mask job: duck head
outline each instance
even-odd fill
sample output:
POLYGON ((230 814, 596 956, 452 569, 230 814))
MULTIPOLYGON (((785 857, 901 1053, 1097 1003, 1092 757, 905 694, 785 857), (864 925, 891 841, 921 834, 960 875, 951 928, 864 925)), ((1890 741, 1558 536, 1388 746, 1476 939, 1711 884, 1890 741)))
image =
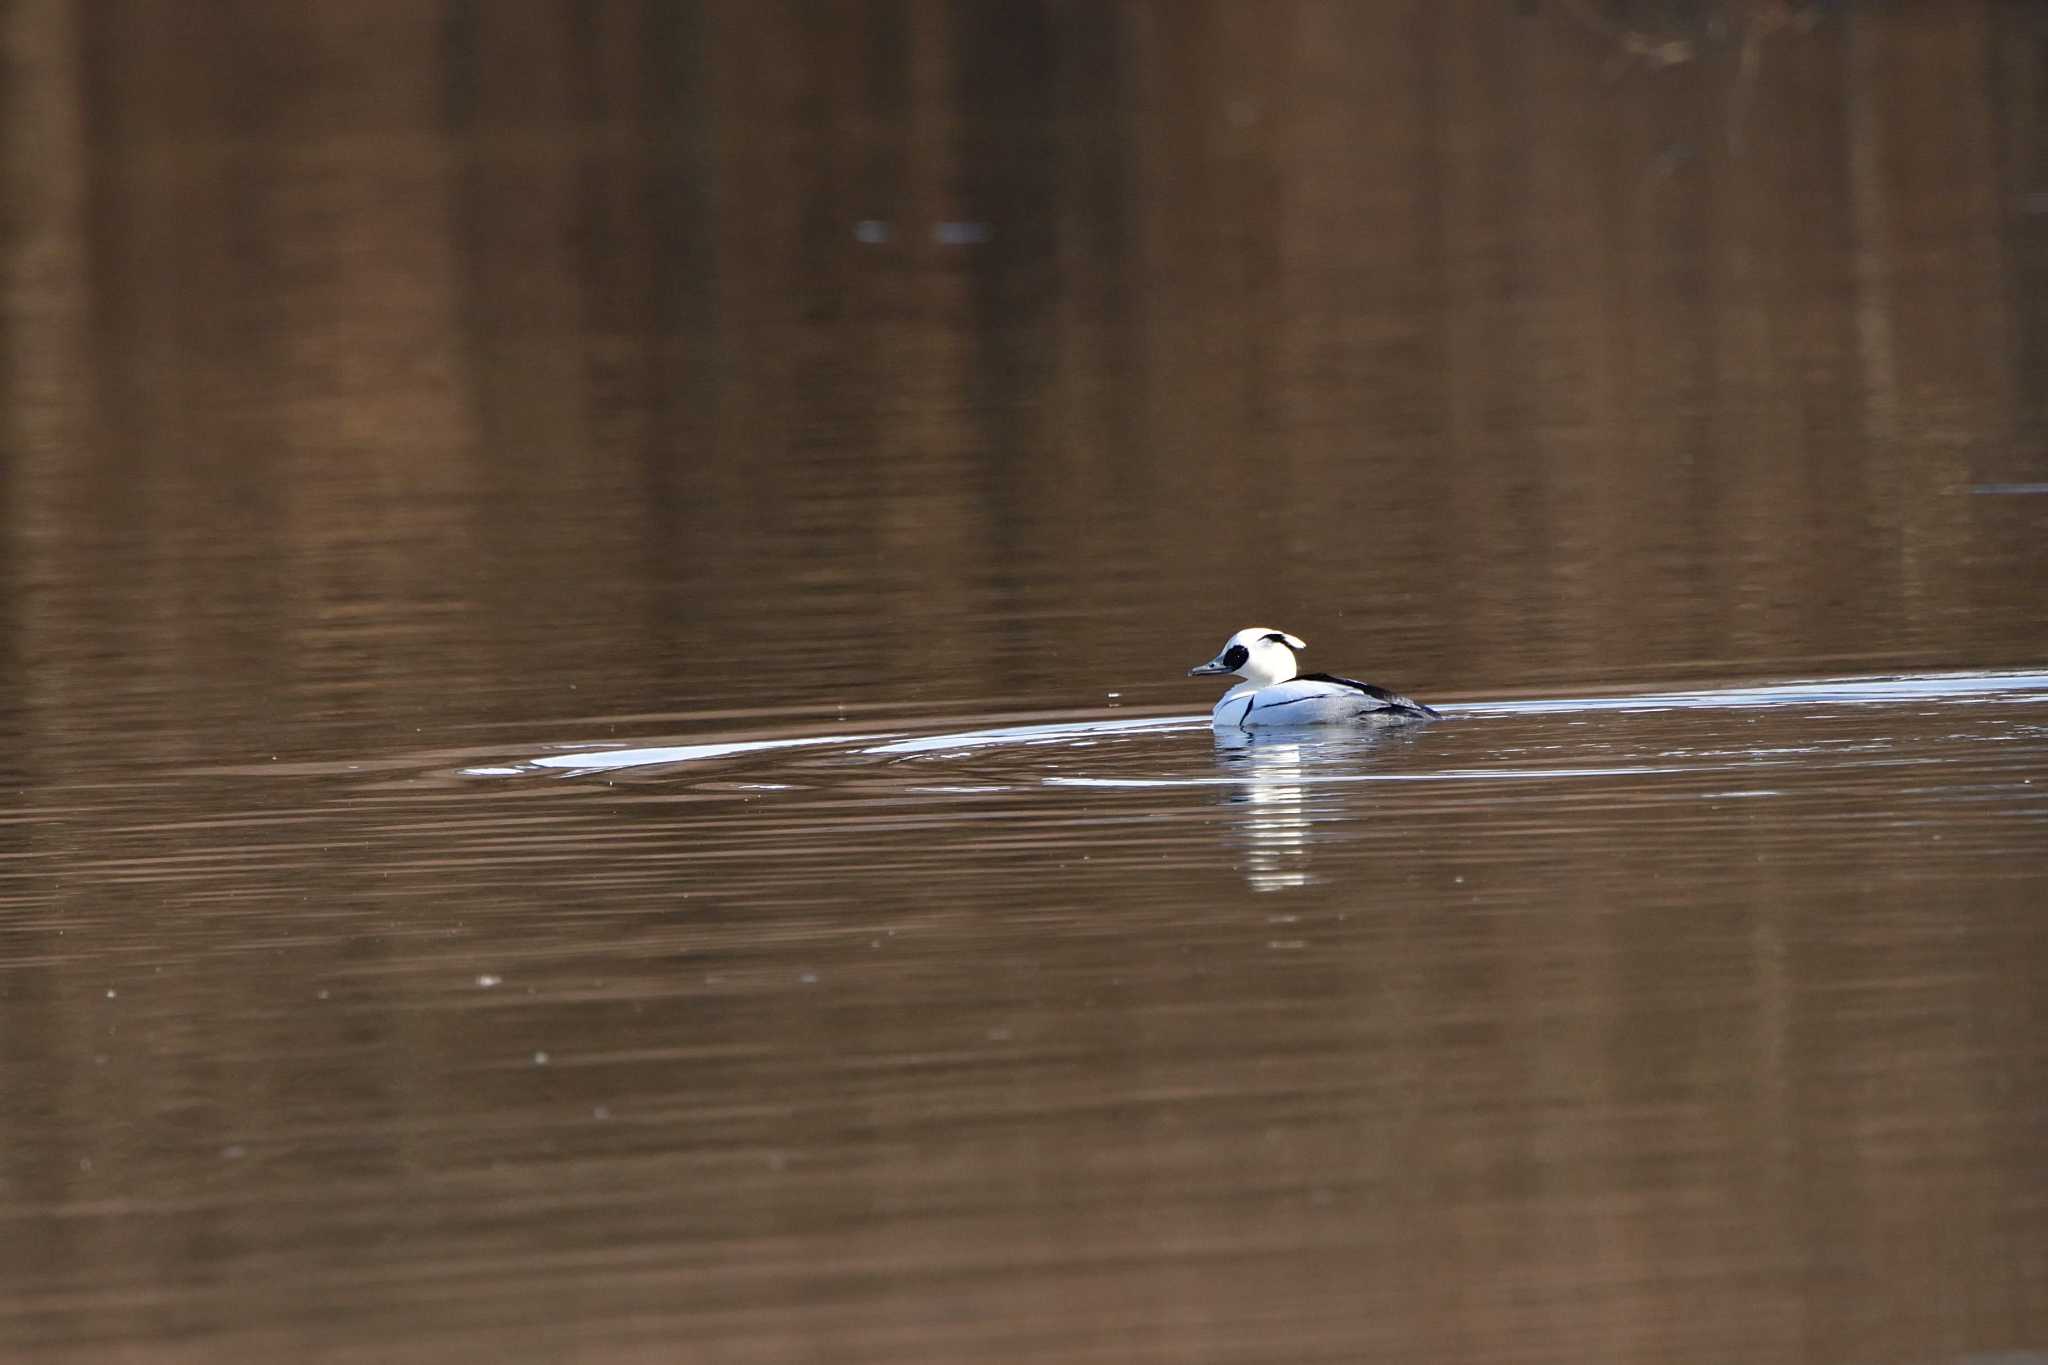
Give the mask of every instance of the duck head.
POLYGON ((1231 637, 1216 657, 1189 670, 1188 676, 1236 675, 1260 687, 1286 681, 1296 676, 1298 669, 1293 651, 1306 648, 1305 642, 1284 632, 1256 626, 1240 630, 1231 637))

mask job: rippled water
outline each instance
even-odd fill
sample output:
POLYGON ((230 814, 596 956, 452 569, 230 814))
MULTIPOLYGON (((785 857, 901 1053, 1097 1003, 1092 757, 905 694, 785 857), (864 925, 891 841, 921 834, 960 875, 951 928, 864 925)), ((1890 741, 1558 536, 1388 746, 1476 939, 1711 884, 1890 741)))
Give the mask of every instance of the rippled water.
POLYGON ((1872 1348, 1899 1330, 1932 1342, 1999 1311, 2025 1322, 2047 1211, 2036 1162, 2048 1051, 2036 1029, 2048 799, 2048 673, 1953 673, 1448 705, 1442 722, 1385 735, 1212 736, 1203 715, 868 713, 862 725, 672 716, 628 747, 495 743, 250 764, 187 763, 76 786, 36 818, 47 903, 14 902, 11 979, 49 982, 65 1032, 10 1032, 14 1077, 65 1075, 12 1155, 9 1335, 26 1344, 189 1336, 256 1353, 310 1333, 570 1356, 695 1338, 718 1356, 880 1358, 900 1349, 1163 1360, 1206 1349, 1297 1358, 1450 1339, 1506 1356, 1602 1334, 1681 1355, 1798 1350, 1793 1329, 1872 1348), (1968 1308, 1947 1296, 1954 1256, 1976 1265, 1968 1308), (1834 1295, 1840 1276, 1902 1296, 1834 1295))
POLYGON ((2040 1362, 2048 1350, 2048 617, 2042 390, 2041 21, 2026 6, 850 5, 23 4, 0 16, 0 1361, 1449 1361, 2040 1362), (1308 662, 1438 704, 1443 720, 1394 732, 1213 735, 1196 663, 1253 620, 1306 636, 1308 662))

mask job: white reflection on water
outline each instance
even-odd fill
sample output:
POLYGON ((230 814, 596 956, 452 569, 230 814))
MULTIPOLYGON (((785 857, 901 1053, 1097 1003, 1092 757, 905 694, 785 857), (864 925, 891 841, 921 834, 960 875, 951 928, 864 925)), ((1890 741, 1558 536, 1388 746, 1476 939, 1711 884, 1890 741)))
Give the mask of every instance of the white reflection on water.
MULTIPOLYGON (((1262 734, 1225 730, 1214 735, 1218 778, 1177 781, 1171 785, 1189 785, 1205 781, 1223 786, 1222 805, 1235 819, 1231 830, 1246 852, 1242 871, 1250 888, 1263 892, 1306 886, 1315 880, 1310 863, 1313 829, 1320 822, 1350 818, 1342 805, 1329 799, 1329 783, 1394 775, 1355 772, 1391 750, 1412 745, 1426 733, 1426 726, 1262 734)), ((1047 785, 1141 785, 1053 777, 1047 785)))
POLYGON ((1235 830, 1245 846, 1244 877, 1252 889, 1264 892, 1308 885, 1310 878, 1307 856, 1311 822, 1307 804, 1308 788, 1302 783, 1302 743, 1285 741, 1260 743, 1242 732, 1217 734, 1218 761, 1236 767, 1237 790, 1223 797, 1224 805, 1243 817, 1235 830))

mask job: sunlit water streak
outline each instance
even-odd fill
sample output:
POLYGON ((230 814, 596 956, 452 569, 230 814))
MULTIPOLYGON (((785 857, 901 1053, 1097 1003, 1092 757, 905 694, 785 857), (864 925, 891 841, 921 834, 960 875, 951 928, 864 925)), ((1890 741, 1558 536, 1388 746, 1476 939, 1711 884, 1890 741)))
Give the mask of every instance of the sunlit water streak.
MULTIPOLYGON (((1207 729, 1206 714, 1047 722, 925 735, 895 732, 779 738, 567 752, 540 756, 516 763, 463 769, 469 777, 507 777, 546 771, 568 774, 598 774, 638 768, 652 769, 787 750, 846 750, 857 756, 886 759, 963 757, 979 750, 1019 746, 1081 748, 1103 739, 1207 729)), ((1828 678, 1771 684, 1626 695, 1447 703, 1438 707, 1447 720, 1608 712, 1635 713, 1902 704, 1918 701, 1970 703, 2037 699, 2048 691, 2048 672, 2023 670, 1955 672, 1870 678, 1828 678)), ((1313 780, 1367 782, 1584 778, 1694 771, 1700 768, 1637 763, 1616 766, 1478 767, 1417 773, 1323 774, 1313 780)), ((1043 779, 1051 785, 1208 785, 1244 780, 1227 776, 1162 779, 1062 776, 1043 779)), ((1747 767, 1774 757, 1770 750, 1736 751, 1747 767)), ((1298 742, 1320 744, 1331 730, 1295 732, 1298 742)))

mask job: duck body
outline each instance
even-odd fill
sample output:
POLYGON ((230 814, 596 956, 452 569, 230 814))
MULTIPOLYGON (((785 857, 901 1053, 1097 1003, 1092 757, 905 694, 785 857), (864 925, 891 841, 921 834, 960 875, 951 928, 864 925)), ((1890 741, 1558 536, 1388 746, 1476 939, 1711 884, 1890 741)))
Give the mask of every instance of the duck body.
POLYGON ((1327 674, 1305 674, 1289 680, 1260 687, 1245 682, 1229 690, 1211 711, 1213 729, 1246 729, 1338 724, 1396 724, 1435 719, 1441 714, 1420 702, 1369 683, 1327 674))
POLYGON ((1377 685, 1326 673, 1299 674, 1293 651, 1307 647, 1299 638, 1264 627, 1249 627, 1234 634, 1215 658, 1188 671, 1190 676, 1234 675, 1245 679, 1226 692, 1211 711, 1214 730, 1244 730, 1338 724, 1375 726, 1433 720, 1441 714, 1431 707, 1377 685))

